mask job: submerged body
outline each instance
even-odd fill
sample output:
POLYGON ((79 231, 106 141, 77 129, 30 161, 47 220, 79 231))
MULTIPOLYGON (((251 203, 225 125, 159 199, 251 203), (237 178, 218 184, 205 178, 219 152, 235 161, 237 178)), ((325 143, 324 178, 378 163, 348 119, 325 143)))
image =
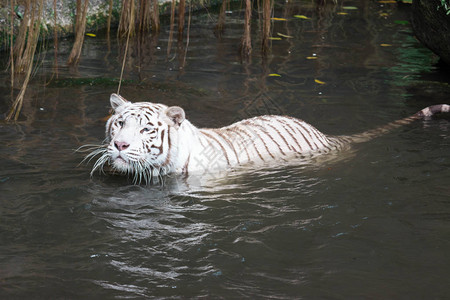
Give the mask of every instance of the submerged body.
POLYGON ((179 107, 168 107, 164 105, 146 102, 132 103, 117 95, 111 94, 111 105, 115 112, 106 125, 106 143, 86 157, 89 158, 101 154, 94 166, 92 172, 103 167, 107 162, 114 170, 134 176, 134 182, 149 181, 153 178, 171 173, 185 174, 213 172, 241 165, 279 160, 286 160, 294 156, 309 156, 339 150, 353 142, 363 142, 387 132, 392 129, 438 112, 450 112, 450 106, 445 104, 432 106, 424 109, 412 116, 388 124, 382 127, 356 135, 332 137, 324 134, 306 122, 295 118, 284 116, 261 116, 243 120, 225 127, 200 129, 191 124, 185 117, 183 109, 179 107))

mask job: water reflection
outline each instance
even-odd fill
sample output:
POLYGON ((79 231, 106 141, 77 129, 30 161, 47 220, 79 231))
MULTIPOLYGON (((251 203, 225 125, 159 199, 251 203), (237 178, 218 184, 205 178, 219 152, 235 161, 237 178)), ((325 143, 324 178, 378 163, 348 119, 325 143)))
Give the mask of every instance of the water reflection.
MULTIPOLYGON (((268 233, 278 232, 280 228, 293 226, 307 230, 308 227, 317 225, 325 208, 316 204, 303 212, 307 214, 315 214, 315 218, 297 219, 300 209, 296 203, 300 192, 308 197, 320 180, 315 178, 299 178, 293 187, 289 182, 290 176, 280 169, 278 179, 275 172, 268 170, 262 170, 249 173, 235 173, 227 178, 218 179, 208 186, 196 187, 191 184, 187 189, 177 190, 174 186, 179 185, 180 181, 166 183, 165 187, 150 187, 128 186, 111 188, 109 185, 91 186, 91 194, 95 196, 88 209, 102 222, 109 234, 117 241, 102 252, 91 252, 92 259, 107 262, 118 276, 126 276, 129 280, 120 280, 121 284, 108 281, 95 281, 99 286, 133 294, 148 293, 146 285, 155 282, 159 288, 182 289, 184 294, 192 292, 189 285, 198 279, 207 280, 216 277, 222 277, 227 268, 221 261, 233 260, 233 267, 243 266, 252 257, 243 255, 239 249, 258 246, 269 249, 272 247, 259 237, 268 233), (140 285, 136 285, 133 279, 146 278, 140 285), (295 219, 285 217, 291 214, 295 219)), ((292 169, 293 174, 300 169, 292 169)))

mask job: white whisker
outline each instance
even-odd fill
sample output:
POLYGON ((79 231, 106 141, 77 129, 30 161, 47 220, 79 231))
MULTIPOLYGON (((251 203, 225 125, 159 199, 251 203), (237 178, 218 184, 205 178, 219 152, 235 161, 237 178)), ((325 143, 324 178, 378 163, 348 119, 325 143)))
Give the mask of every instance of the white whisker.
POLYGON ((105 151, 104 151, 101 157, 98 158, 94 165, 92 170, 91 171, 91 176, 92 176, 94 172, 98 169, 99 169, 100 173, 104 173, 104 169, 103 168, 105 163, 109 161, 109 157, 107 152, 105 151))
POLYGON ((86 144, 79 147, 80 148, 75 149, 75 152, 89 152, 93 150, 101 148, 105 148, 107 146, 104 144, 86 144))
POLYGON ((86 155, 79 165, 80 165, 87 162, 88 163, 95 157, 99 155, 101 156, 99 158, 94 165, 93 169, 91 172, 91 176, 93 175, 92 174, 99 166, 104 164, 108 159, 106 145, 87 144, 80 147, 75 151, 80 152, 86 152, 90 151, 90 153, 86 155))

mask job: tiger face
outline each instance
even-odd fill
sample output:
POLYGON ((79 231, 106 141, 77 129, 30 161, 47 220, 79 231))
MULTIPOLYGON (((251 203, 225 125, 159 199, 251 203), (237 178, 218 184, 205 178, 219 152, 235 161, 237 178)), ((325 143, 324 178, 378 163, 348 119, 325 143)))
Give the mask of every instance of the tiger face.
POLYGON ((164 105, 147 102, 131 103, 118 95, 112 94, 110 100, 114 113, 108 121, 106 125, 106 140, 107 144, 106 153, 109 164, 116 170, 123 173, 127 173, 147 179, 167 172, 171 165, 171 155, 173 155, 173 144, 176 139, 177 130, 184 119, 184 111, 179 107, 168 107, 164 105))

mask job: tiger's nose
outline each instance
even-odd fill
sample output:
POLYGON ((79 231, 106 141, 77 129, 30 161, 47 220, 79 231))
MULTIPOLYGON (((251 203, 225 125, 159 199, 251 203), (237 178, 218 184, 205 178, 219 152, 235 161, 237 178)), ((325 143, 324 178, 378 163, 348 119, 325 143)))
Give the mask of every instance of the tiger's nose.
POLYGON ((126 149, 130 146, 129 144, 125 142, 121 142, 115 141, 114 144, 116 148, 120 151, 122 151, 126 149))

